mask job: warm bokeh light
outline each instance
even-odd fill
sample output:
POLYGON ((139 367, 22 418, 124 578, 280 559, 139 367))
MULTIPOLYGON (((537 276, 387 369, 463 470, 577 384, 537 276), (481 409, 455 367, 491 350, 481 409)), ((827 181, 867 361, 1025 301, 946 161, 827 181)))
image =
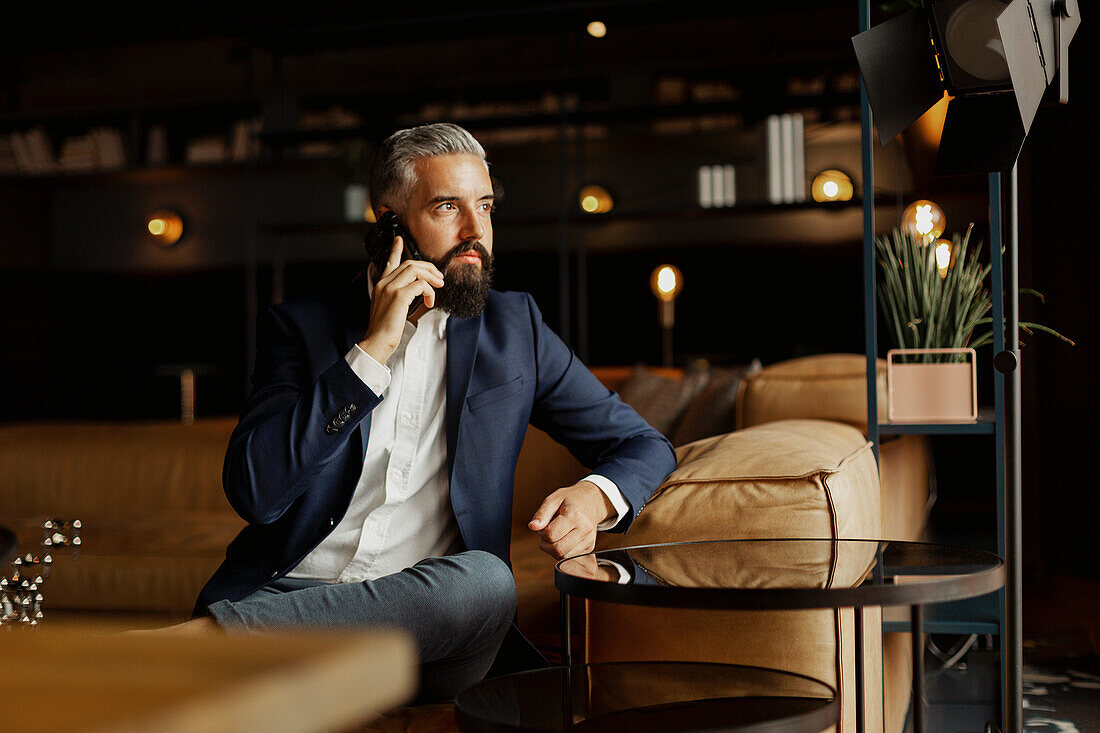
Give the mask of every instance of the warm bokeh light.
POLYGON ((660 301, 670 301, 676 298, 682 289, 683 283, 682 274, 678 268, 672 265, 661 265, 652 272, 650 280, 651 290, 660 301))
POLYGON ((590 36, 597 38, 602 38, 606 35, 607 29, 605 24, 600 21, 593 21, 587 24, 587 31, 590 36))
POLYGON ((614 204, 612 198, 607 190, 600 186, 594 185, 586 185, 580 192, 579 202, 582 210, 588 213, 605 213, 611 210, 614 204))
POLYGON ((913 129, 924 145, 933 150, 938 149, 946 116, 948 104, 952 97, 945 93, 941 100, 931 107, 914 122, 913 129))
POLYGON ((842 171, 831 169, 820 172, 816 175, 811 186, 811 197, 815 202, 848 201, 853 197, 853 185, 849 176, 842 171))
POLYGON ((916 236, 926 244, 936 241, 944 232, 946 221, 943 209, 933 202, 928 200, 917 200, 912 203, 903 211, 901 224, 904 230, 916 236))
POLYGON ((148 216, 146 226, 149 233, 155 242, 162 246, 170 246, 176 244, 182 236, 183 230, 183 225, 181 217, 173 211, 163 210, 154 212, 148 216))
POLYGON ((948 270, 951 264, 951 242, 947 240, 942 239, 936 244, 935 254, 938 271, 941 278, 945 278, 948 270))

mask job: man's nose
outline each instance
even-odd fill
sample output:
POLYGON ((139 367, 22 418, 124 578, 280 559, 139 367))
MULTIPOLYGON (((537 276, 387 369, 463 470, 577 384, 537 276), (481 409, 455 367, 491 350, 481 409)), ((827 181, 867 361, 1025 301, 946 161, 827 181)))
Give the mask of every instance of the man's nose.
POLYGON ((472 240, 479 241, 484 237, 485 231, 484 223, 480 218, 475 211, 466 210, 463 215, 462 223, 460 233, 462 241, 468 241, 472 240))

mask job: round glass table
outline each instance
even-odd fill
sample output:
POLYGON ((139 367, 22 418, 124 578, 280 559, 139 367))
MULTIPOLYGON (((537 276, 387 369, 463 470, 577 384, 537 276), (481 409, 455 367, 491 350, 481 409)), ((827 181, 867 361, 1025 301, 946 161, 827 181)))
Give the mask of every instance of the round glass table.
POLYGON ((863 636, 861 607, 867 606, 909 606, 913 644, 913 719, 916 732, 924 731, 923 645, 921 635, 924 605, 976 597, 1004 587, 1004 566, 1001 557, 975 548, 915 542, 871 540, 799 539, 757 539, 668 543, 599 551, 559 561, 555 571, 555 584, 562 596, 562 632, 563 664, 570 664, 570 638, 569 595, 611 603, 678 608, 761 610, 856 608, 856 696, 857 730, 864 730, 863 636))
POLYGON ((839 704, 833 688, 809 677, 775 670, 727 664, 678 662, 627 662, 552 667, 496 677, 474 686, 457 697, 455 704, 456 723, 462 731, 499 732, 539 731, 547 733, 595 731, 632 733, 694 731, 789 732, 818 733, 838 722, 839 704))

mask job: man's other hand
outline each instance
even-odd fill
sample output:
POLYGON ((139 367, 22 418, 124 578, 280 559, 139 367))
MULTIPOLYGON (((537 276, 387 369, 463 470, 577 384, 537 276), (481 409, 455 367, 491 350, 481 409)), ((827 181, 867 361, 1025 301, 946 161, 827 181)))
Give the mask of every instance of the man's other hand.
POLYGON ((591 552, 595 545, 597 525, 615 514, 613 505, 600 488, 590 481, 581 481, 574 485, 556 490, 545 499, 528 524, 529 529, 538 533, 540 537, 539 546, 541 550, 558 559, 591 552))

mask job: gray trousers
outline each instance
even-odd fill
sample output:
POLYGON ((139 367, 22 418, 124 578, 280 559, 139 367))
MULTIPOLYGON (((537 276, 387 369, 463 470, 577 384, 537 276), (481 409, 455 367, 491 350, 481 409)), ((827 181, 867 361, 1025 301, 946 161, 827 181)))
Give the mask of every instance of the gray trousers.
POLYGON ((265 631, 291 627, 340 628, 402 628, 413 635, 420 654, 420 687, 414 704, 448 700, 482 679, 489 669, 514 618, 516 607, 516 591, 511 571, 505 563, 490 553, 474 550, 425 560, 394 574, 368 581, 331 584, 299 579, 280 578, 237 602, 219 601, 207 607, 210 615, 225 630, 265 631))

